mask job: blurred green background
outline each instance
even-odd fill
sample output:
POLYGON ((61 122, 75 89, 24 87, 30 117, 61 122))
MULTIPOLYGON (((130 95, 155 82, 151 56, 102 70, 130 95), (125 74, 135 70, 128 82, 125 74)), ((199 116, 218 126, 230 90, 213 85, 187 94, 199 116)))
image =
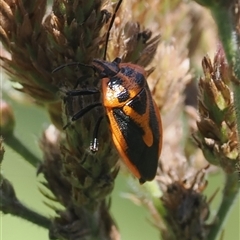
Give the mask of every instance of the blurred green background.
MULTIPOLYGON (((134 205, 130 200, 124 199, 120 194, 128 192, 130 189, 127 183, 125 176, 119 174, 114 191, 112 195, 112 206, 111 210, 121 232, 121 240, 155 240, 159 239, 159 233, 150 223, 151 218, 147 211, 144 207, 134 205)), ((40 177, 36 178, 36 170, 11 149, 5 145, 6 152, 1 171, 5 177, 9 179, 15 187, 18 198, 24 203, 39 212, 50 217, 54 216, 54 213, 42 203, 45 199, 38 190, 40 177)), ((40 108, 30 105, 24 106, 4 96, 4 99, 13 107, 16 120, 16 124, 15 135, 33 152, 41 158, 41 153, 38 146, 38 142, 43 130, 47 128, 50 122, 46 113, 40 108)), ((0 240, 24 240, 28 239, 41 240, 48 239, 48 231, 18 218, 1 214, 0 221, 0 240)), ((240 203, 239 197, 228 217, 224 232, 224 240, 240 240, 240 203)), ((222 186, 224 181, 220 174, 209 177, 209 185, 206 191, 206 196, 211 196, 214 190, 222 186)), ((220 189, 217 199, 216 197, 211 205, 212 209, 210 214, 214 214, 219 203, 221 191, 220 189)))

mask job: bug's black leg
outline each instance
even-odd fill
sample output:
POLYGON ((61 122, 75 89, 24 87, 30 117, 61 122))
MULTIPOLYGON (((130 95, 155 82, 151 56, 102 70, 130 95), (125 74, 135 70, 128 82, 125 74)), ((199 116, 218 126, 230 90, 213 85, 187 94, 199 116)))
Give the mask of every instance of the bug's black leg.
MULTIPOLYGON (((102 106, 102 103, 95 103, 91 104, 81 110, 75 114, 73 116, 71 119, 72 122, 75 121, 82 117, 85 114, 94 108, 100 106, 102 106)), ((71 123, 71 122, 69 122, 63 127, 64 131, 71 123)))
POLYGON ((101 122, 103 118, 103 116, 99 117, 99 118, 94 128, 93 134, 93 138, 90 144, 90 150, 93 152, 97 152, 98 150, 98 132, 101 122))

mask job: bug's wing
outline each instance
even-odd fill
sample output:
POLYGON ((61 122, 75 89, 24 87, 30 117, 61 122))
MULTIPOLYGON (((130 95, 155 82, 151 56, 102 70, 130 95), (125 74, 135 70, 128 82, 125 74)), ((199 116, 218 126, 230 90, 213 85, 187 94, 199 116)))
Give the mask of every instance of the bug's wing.
POLYGON ((161 122, 159 113, 147 87, 141 91, 138 96, 133 99, 127 105, 122 108, 116 108, 111 110, 111 115, 108 114, 112 130, 113 140, 124 161, 135 176, 139 178, 143 182, 147 180, 151 180, 155 177, 161 148, 161 122))

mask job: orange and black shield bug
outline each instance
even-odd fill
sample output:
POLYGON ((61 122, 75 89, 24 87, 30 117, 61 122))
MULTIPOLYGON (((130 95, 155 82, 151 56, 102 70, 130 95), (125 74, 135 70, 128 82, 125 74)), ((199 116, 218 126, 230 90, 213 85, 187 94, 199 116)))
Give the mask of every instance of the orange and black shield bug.
MULTIPOLYGON (((122 158, 124 162, 132 173, 138 178, 140 183, 144 183, 146 181, 150 181, 155 177, 158 165, 158 160, 161 152, 162 144, 162 125, 159 111, 156 104, 153 99, 146 80, 147 74, 143 67, 130 63, 121 63, 121 59, 117 58, 111 62, 106 61, 107 44, 111 28, 113 24, 116 13, 121 4, 122 0, 120 0, 117 5, 110 22, 106 40, 106 45, 104 53, 104 60, 94 58, 91 65, 86 65, 79 63, 72 63, 63 65, 54 70, 54 72, 66 66, 73 65, 79 65, 92 68, 98 75, 101 80, 101 84, 102 102, 92 104, 82 109, 73 116, 71 120, 75 121, 83 116, 87 112, 96 107, 103 106, 107 116, 114 144, 122 158)), ((103 116, 98 119, 94 130, 93 139, 89 149, 94 152, 98 150, 98 143, 97 139, 98 129, 103 116)), ((101 92, 93 88, 93 90, 73 90, 66 93, 69 96, 87 95, 101 92)), ((68 127, 70 123, 68 123, 64 128, 68 127)))

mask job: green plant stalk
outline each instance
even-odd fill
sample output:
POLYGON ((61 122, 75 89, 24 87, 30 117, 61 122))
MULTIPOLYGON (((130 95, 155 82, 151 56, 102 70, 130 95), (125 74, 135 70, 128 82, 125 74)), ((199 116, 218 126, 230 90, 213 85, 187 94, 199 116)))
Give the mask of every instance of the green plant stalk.
POLYGON ((37 157, 25 146, 24 145, 19 139, 14 136, 14 134, 8 135, 8 136, 4 138, 4 143, 6 144, 14 150, 20 155, 28 162, 34 167, 36 168, 41 162, 41 160, 37 157))
POLYGON ((223 198, 217 213, 216 216, 216 221, 211 228, 208 236, 208 240, 215 240, 217 237, 219 233, 223 228, 226 218, 230 211, 232 206, 233 206, 235 200, 238 198, 239 194, 240 185, 238 181, 238 175, 239 174, 236 173, 232 174, 226 174, 226 179, 225 186, 223 192, 223 198))
POLYGON ((4 213, 5 214, 10 214, 14 216, 19 217, 35 224, 42 227, 47 229, 49 228, 51 223, 50 219, 34 211, 23 204, 19 201, 17 197, 14 189, 10 181, 9 181, 0 174, 0 194, 1 198, 0 205, 0 211, 4 213))
POLYGON ((10 212, 6 212, 14 216, 16 216, 26 220, 37 225, 46 229, 49 229, 51 222, 48 218, 36 212, 25 206, 21 203, 18 201, 14 203, 14 207, 10 212))
MULTIPOLYGON (((217 25, 218 29, 219 36, 223 46, 226 56, 228 62, 230 66, 232 66, 236 77, 238 82, 232 82, 232 86, 234 95, 234 104, 236 112, 236 118, 238 137, 238 144, 240 141, 240 86, 240 53, 238 49, 237 37, 237 33, 235 31, 233 23, 233 18, 231 13, 229 9, 225 6, 217 5, 213 4, 210 8, 211 11, 217 25)), ((239 146, 238 150, 240 153, 240 143, 239 146)))

